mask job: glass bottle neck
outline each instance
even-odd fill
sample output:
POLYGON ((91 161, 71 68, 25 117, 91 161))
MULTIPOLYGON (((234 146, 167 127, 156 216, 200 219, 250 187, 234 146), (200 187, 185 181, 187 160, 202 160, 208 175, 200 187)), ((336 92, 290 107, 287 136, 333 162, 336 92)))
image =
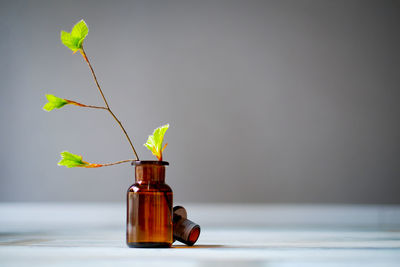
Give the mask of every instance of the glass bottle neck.
POLYGON ((165 183, 165 166, 160 165, 156 164, 144 164, 140 165, 136 165, 135 168, 135 181, 140 184, 145 183, 165 183))

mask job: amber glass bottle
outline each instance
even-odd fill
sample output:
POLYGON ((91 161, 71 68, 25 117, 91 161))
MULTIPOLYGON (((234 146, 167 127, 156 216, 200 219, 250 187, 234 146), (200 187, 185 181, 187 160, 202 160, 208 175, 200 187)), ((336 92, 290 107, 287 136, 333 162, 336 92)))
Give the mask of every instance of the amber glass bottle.
POLYGON ((165 182, 165 167, 169 162, 161 161, 135 161, 135 183, 128 189, 127 196, 127 245, 130 247, 171 247, 173 240, 173 224, 172 220, 173 212, 172 207, 173 197, 173 193, 171 189, 165 182))

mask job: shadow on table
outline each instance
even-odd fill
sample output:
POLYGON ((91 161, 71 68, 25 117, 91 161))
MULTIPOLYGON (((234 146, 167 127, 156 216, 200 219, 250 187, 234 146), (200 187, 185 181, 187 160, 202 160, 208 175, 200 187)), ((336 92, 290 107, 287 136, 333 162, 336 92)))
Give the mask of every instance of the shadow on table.
POLYGON ((221 245, 196 245, 192 246, 182 245, 173 245, 172 248, 183 249, 193 249, 210 248, 229 248, 229 246, 221 245))

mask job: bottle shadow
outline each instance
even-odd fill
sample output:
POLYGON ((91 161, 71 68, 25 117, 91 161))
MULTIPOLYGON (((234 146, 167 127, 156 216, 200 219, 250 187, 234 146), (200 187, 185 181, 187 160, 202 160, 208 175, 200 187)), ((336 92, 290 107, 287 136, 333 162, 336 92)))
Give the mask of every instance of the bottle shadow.
POLYGON ((195 245, 191 246, 183 245, 173 245, 172 248, 181 249, 199 249, 216 248, 229 248, 229 246, 223 245, 195 245))

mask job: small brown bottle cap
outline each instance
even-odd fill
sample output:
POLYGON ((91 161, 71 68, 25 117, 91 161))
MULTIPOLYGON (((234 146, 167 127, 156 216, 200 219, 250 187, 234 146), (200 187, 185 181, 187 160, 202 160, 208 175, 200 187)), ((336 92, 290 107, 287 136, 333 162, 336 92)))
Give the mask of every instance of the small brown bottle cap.
POLYGON ((177 240, 189 246, 193 246, 196 241, 197 241, 200 234, 200 226, 187 218, 187 213, 185 208, 181 206, 175 206, 173 209, 174 214, 173 215, 173 233, 174 241, 177 240))

